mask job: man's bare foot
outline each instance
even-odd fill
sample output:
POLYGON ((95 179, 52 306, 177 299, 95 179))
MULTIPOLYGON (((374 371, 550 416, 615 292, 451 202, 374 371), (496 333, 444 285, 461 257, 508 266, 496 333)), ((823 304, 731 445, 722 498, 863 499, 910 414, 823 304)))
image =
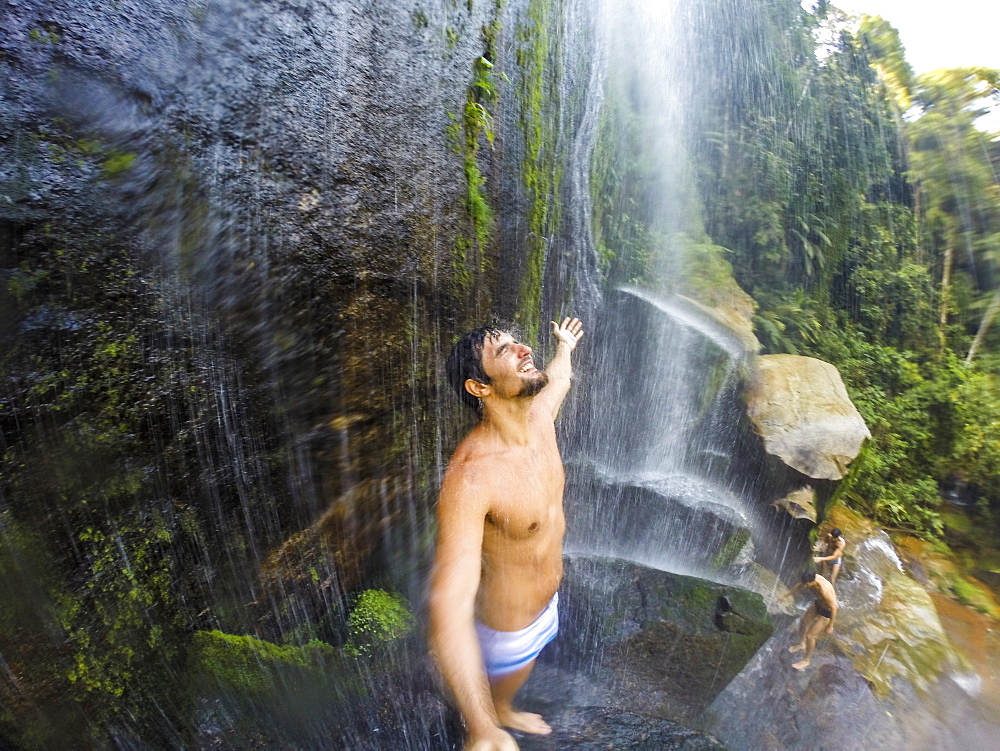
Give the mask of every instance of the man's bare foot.
POLYGON ((500 724, 504 727, 528 733, 545 735, 552 732, 551 728, 543 719, 540 715, 532 713, 513 711, 504 713, 498 712, 500 724))
POLYGON ((797 644, 788 648, 789 653, 794 653, 802 651, 806 646, 801 644, 797 644))
POLYGON ((802 660, 792 665, 793 668, 799 670, 803 670, 810 665, 810 660, 802 660))

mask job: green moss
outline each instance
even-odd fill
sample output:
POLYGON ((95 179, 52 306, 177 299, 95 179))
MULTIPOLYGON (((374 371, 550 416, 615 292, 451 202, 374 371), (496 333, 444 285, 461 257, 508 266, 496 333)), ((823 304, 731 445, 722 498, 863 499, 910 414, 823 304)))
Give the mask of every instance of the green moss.
POLYGON ((502 26, 496 17, 492 22, 483 26, 481 30, 482 36, 486 44, 486 49, 484 57, 490 60, 495 60, 497 56, 497 42, 502 26))
MULTIPOLYGON (((465 172, 468 186, 467 203, 467 210, 473 225, 476 241, 480 249, 485 248, 488 243, 493 222, 493 213, 484 191, 485 179, 479 170, 474 158, 467 157, 465 163, 465 172)), ((479 266, 479 271, 485 271, 482 261, 479 266)), ((481 258, 485 257, 480 253, 481 258)))
POLYGON ((468 258, 473 242, 466 236, 459 234, 456 238, 452 255, 453 257, 452 266, 454 282, 460 294, 468 293, 472 289, 473 281, 473 276, 468 263, 468 258))
POLYGON ((58 33, 53 30, 48 30, 40 28, 34 28, 29 31, 29 39, 34 42, 46 44, 56 44, 60 42, 60 37, 58 33))
POLYGON ((129 170, 138 154, 119 152, 113 152, 104 160, 103 167, 104 176, 109 179, 117 177, 129 170))
POLYGON ((350 654, 359 655, 370 655, 377 645, 391 642, 404 636, 412 630, 415 624, 415 619, 407 606, 405 599, 399 594, 379 589, 373 589, 362 592, 349 616, 350 639, 344 649, 350 654))
MULTIPOLYGON (((164 546, 170 542, 170 533, 154 520, 152 530, 134 525, 125 519, 116 519, 112 531, 89 527, 78 535, 79 544, 91 563, 84 596, 61 595, 58 600, 57 614, 74 647, 71 666, 66 676, 76 694, 101 696, 111 713, 126 709, 118 701, 130 687, 145 679, 145 664, 154 654, 160 659, 173 657, 171 649, 162 639, 162 631, 147 629, 146 612, 153 607, 169 609, 172 602, 173 565, 165 555, 164 546)), ((138 488, 138 480, 126 477, 120 480, 125 485, 113 491, 133 494, 138 488)), ((163 626, 177 626, 168 619, 161 620, 163 626)))
POLYGON ((562 179, 561 169, 557 164, 555 149, 545 147, 553 143, 556 126, 554 108, 546 108, 546 102, 551 101, 547 87, 559 73, 550 69, 550 59, 558 59, 547 21, 552 11, 552 0, 532 0, 528 10, 528 23, 519 27, 517 58, 522 74, 518 96, 520 108, 520 123, 525 139, 525 154, 522 166, 522 178, 530 205, 528 213, 529 234, 527 240, 527 253, 515 318, 521 329, 533 334, 538 332, 541 321, 541 291, 548 244, 546 240, 559 226, 561 215, 558 187, 562 179))
POLYGON ((248 698, 261 695, 271 690, 275 678, 282 673, 317 667, 322 664, 323 658, 334 653, 334 648, 320 641, 312 641, 304 646, 281 646, 250 636, 233 635, 214 630, 197 632, 192 642, 190 658, 193 670, 200 679, 211 678, 227 689, 248 698))
MULTIPOLYGON (((462 153, 467 192, 466 199, 466 211, 472 225, 472 237, 475 243, 470 245, 460 238, 456 240, 455 254, 456 280, 460 289, 470 290, 474 276, 484 274, 488 269, 488 250, 495 217, 486 191, 486 179, 479 167, 478 156, 483 140, 492 148, 494 140, 493 118, 490 109, 499 98, 493 62, 485 56, 480 56, 472 64, 472 81, 468 88, 460 127, 456 117, 450 113, 446 134, 453 147, 462 153)), ((482 31, 487 53, 495 50, 496 37, 501 27, 495 18, 492 23, 484 26, 482 31)))
POLYGON ((732 534, 720 550, 713 557, 711 563, 712 567, 716 569, 724 569, 730 565, 744 548, 750 536, 749 530, 741 529, 732 534))
POLYGON ((685 608, 693 610, 702 610, 713 605, 717 598, 715 590, 708 585, 700 586, 695 585, 689 588, 682 593, 680 600, 685 608))
POLYGON ((987 588, 968 577, 958 576, 951 582, 951 590, 955 596, 962 604, 993 617, 1000 617, 1000 611, 987 588))

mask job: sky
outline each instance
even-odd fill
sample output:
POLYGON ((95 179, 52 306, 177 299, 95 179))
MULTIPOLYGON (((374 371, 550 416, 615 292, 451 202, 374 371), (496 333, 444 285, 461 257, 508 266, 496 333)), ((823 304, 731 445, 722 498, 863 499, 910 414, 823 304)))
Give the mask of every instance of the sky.
POLYGON ((1000 0, 833 0, 834 5, 848 12, 881 16, 898 29, 909 62, 918 75, 934 69, 977 65, 1000 69, 1000 39, 997 32, 1000 27, 1000 0))
MULTIPOLYGON (((833 4, 846 12, 881 16, 898 30, 908 61, 918 75, 935 69, 968 66, 982 66, 1000 69, 1000 0, 832 0, 833 4)), ((994 106, 990 115, 976 124, 989 130, 1000 130, 1000 106, 994 106)))

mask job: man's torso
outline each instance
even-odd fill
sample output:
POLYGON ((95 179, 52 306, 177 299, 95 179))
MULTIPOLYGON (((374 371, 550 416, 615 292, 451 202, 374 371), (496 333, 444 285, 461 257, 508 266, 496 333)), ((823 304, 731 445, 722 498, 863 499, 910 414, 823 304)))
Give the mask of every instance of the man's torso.
POLYGON ((826 609, 831 610, 836 607, 836 597, 833 585, 830 584, 828 580, 817 575, 815 583, 814 591, 816 602, 824 605, 826 609))
POLYGON ((564 485, 564 472, 552 425, 542 421, 532 433, 532 441, 529 445, 496 451, 480 451, 474 438, 465 455, 465 470, 474 479, 475 489, 488 499, 483 533, 481 578, 476 603, 477 619, 490 628, 501 631, 516 631, 530 625, 546 606, 557 590, 562 576, 562 543, 565 527, 562 502, 564 485))

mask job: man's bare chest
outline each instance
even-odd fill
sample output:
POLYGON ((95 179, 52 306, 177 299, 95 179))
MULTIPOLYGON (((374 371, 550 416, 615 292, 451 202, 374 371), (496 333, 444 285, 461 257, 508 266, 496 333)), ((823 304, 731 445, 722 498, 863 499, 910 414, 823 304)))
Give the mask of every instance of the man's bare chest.
POLYGON ((490 483, 488 509, 485 533, 487 537, 498 536, 510 539, 524 539, 556 533, 560 536, 564 526, 562 505, 564 485, 564 476, 561 460, 547 461, 542 457, 535 457, 518 467, 496 468, 490 483))
POLYGON ((514 494, 493 504, 486 517, 486 537, 497 536, 509 539, 526 539, 538 536, 546 536, 556 532, 561 534, 564 525, 561 492, 538 495, 526 494, 514 494))

